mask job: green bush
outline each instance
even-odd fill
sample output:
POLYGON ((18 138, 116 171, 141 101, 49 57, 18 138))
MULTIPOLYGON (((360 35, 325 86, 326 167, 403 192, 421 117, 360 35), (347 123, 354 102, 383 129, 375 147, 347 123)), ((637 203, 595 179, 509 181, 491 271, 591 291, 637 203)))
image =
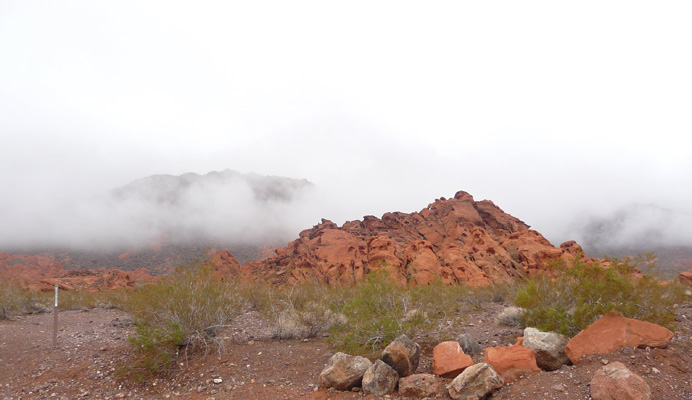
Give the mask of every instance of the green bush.
POLYGON ((560 259, 549 263, 548 273, 537 278, 527 280, 517 293, 515 299, 516 305, 526 309, 521 319, 522 325, 531 326, 546 331, 553 331, 569 336, 573 336, 610 310, 616 310, 627 317, 650 322, 670 327, 675 318, 672 305, 683 300, 684 294, 678 285, 660 282, 648 276, 642 276, 638 274, 632 259, 607 259, 606 267, 597 262, 587 263, 576 257, 569 263, 560 259))
POLYGON ((145 378, 172 365, 182 353, 200 346, 206 351, 213 345, 219 349, 222 344, 216 337, 217 329, 224 326, 239 313, 243 305, 243 299, 238 295, 235 284, 222 281, 214 276, 211 266, 192 263, 178 267, 173 275, 154 284, 146 285, 125 298, 125 308, 132 314, 136 327, 136 334, 130 338, 130 344, 141 355, 133 369, 139 378, 145 378))
POLYGON ((339 349, 346 352, 368 355, 374 355, 402 333, 412 338, 419 333, 425 332, 429 334, 436 332, 463 318, 463 308, 464 300, 471 291, 463 286, 447 286, 438 281, 430 285, 420 286, 403 286, 393 282, 385 270, 368 274, 362 282, 344 291, 340 301, 332 306, 333 311, 344 318, 346 322, 332 327, 329 340, 339 349))

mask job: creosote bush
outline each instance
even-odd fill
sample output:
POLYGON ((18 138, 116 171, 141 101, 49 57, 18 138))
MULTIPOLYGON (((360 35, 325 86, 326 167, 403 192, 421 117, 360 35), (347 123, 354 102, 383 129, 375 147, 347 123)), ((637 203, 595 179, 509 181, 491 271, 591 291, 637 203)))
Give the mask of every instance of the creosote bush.
MULTIPOLYGON (((678 284, 658 281, 650 277, 638 274, 632 258, 620 259, 606 259, 607 265, 602 265, 598 262, 586 263, 577 258, 567 262, 561 259, 549 263, 549 272, 541 277, 527 280, 516 295, 515 301, 516 305, 526 309, 521 319, 523 325, 536 327, 541 330, 557 332, 567 336, 573 336, 600 317, 611 310, 616 310, 627 317, 659 324, 670 328, 675 318, 673 305, 684 300, 684 293, 678 284)), ((649 271, 655 268, 649 263, 649 271)))
POLYGON ((412 337, 427 330, 436 331, 448 324, 453 324, 463 318, 462 300, 469 294, 469 289, 463 286, 447 286, 439 282, 424 286, 403 286, 392 282, 386 270, 368 274, 363 281, 345 291, 341 301, 333 306, 333 311, 339 315, 343 315, 347 322, 332 327, 329 339, 336 347, 351 354, 374 355, 402 333, 412 337))
POLYGON ((138 377, 143 379, 157 372, 164 370, 190 349, 202 348, 206 351, 213 347, 219 349, 222 344, 216 337, 216 330, 225 325, 240 312, 244 302, 243 298, 239 295, 235 284, 223 282, 213 275, 211 266, 196 263, 179 266, 171 277, 152 284, 143 286, 126 298, 125 309, 131 313, 136 326, 136 334, 130 338, 131 345, 141 356, 132 369, 138 377))

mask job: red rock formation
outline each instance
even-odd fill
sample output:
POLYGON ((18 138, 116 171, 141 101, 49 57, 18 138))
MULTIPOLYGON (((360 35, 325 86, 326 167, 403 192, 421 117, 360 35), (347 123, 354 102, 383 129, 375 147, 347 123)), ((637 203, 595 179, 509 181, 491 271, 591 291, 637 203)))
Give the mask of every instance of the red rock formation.
POLYGON ((613 310, 597 320, 570 340, 565 347, 565 351, 570 360, 576 364, 584 354, 594 354, 609 353, 621 348, 646 346, 662 348, 666 347, 674 335, 671 331, 661 326, 648 322, 627 318, 613 310))
POLYGON ((581 254, 581 249, 575 242, 569 242, 557 249, 539 233, 529 229, 528 225, 504 212, 490 201, 475 201, 468 193, 458 192, 453 199, 439 199, 421 211, 409 214, 398 212, 386 213, 380 218, 365 216, 362 221, 348 221, 340 227, 324 218, 321 223, 300 233, 299 238, 281 249, 276 249, 273 257, 243 265, 237 273, 250 275, 276 283, 294 283, 302 281, 313 281, 330 284, 353 284, 370 272, 384 269, 396 282, 414 284, 428 284, 439 279, 446 284, 465 283, 473 285, 485 285, 495 282, 503 282, 519 276, 530 275, 544 268, 548 259, 566 258, 581 254))
POLYGON ((116 269, 101 269, 97 270, 89 269, 66 270, 63 264, 52 255, 47 253, 32 255, 0 253, 0 282, 15 282, 27 289, 31 290, 52 291, 55 285, 64 290, 74 290, 97 291, 110 290, 120 288, 134 287, 136 282, 143 282, 155 280, 147 269, 142 269, 126 272, 116 269))

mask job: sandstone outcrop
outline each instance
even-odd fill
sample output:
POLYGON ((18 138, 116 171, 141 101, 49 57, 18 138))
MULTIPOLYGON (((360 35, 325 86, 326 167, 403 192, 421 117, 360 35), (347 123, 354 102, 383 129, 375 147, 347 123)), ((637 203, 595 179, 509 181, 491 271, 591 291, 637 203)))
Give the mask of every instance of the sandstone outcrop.
POLYGON ((652 398, 652 393, 650 387, 640 376, 633 373, 621 362, 614 362, 599 369, 595 374, 590 384, 590 392, 592 400, 648 400, 652 398))
POLYGON ((523 347, 523 339, 521 336, 514 345, 505 347, 499 346, 485 349, 485 357, 484 362, 492 366, 495 371, 508 383, 514 381, 519 377, 528 373, 540 371, 536 362, 536 356, 532 350, 523 347))
POLYGON ((518 219, 504 212, 489 200, 475 201, 469 193, 459 192, 451 199, 438 199, 419 212, 408 213, 396 212, 385 213, 381 218, 366 215, 362 220, 348 221, 340 227, 324 218, 321 223, 300 233, 299 237, 284 248, 276 249, 273 257, 236 267, 236 273, 278 283, 294 283, 302 281, 314 281, 330 284, 353 284, 369 273, 384 269, 396 282, 414 284, 428 284, 439 279, 446 284, 465 283, 472 285, 487 285, 494 282, 506 282, 516 277, 530 275, 543 270, 548 259, 567 258, 582 254, 577 243, 568 242, 561 248, 555 247, 540 234, 518 219))
POLYGON ((616 311, 610 311, 571 339, 565 347, 565 351, 570 360, 576 364, 583 355, 592 354, 609 353, 624 347, 653 347, 662 348, 666 347, 674 335, 671 331, 661 326, 648 322, 631 319, 622 316, 616 311))

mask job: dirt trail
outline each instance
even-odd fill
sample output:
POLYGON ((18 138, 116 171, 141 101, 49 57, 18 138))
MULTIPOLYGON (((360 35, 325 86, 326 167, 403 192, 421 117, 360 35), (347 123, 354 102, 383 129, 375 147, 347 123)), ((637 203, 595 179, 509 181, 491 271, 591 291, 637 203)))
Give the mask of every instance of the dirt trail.
MULTIPOLYGON (((133 362, 127 338, 135 330, 127 314, 116 310, 95 309, 90 311, 70 311, 60 313, 59 347, 52 348, 52 314, 28 316, 0 322, 0 399, 177 399, 375 399, 356 392, 333 392, 316 388, 317 377, 335 350, 323 339, 277 341, 270 339, 268 325, 257 313, 247 312, 235 320, 232 328, 219 333, 225 344, 222 351, 197 352, 179 360, 181 364, 166 377, 145 383, 134 381, 116 374, 118 363, 126 364, 133 362)), ((558 371, 536 373, 508 385, 493 394, 493 399, 589 399, 589 383, 594 372, 607 362, 620 361, 645 379, 651 387, 656 399, 692 399, 692 303, 677 309, 678 333, 669 349, 628 349, 605 355, 589 355, 577 366, 564 367, 558 371)), ((475 336, 483 347, 511 344, 522 330, 497 326, 491 319, 503 306, 489 303, 483 309, 470 312, 459 326, 447 326, 448 332, 467 332, 475 336)), ((424 347, 418 372, 430 372, 432 346, 440 337, 429 336, 416 338, 424 347)), ((394 392, 389 398, 400 399, 394 392)), ((481 361, 482 356, 477 356, 474 361, 481 361)))

